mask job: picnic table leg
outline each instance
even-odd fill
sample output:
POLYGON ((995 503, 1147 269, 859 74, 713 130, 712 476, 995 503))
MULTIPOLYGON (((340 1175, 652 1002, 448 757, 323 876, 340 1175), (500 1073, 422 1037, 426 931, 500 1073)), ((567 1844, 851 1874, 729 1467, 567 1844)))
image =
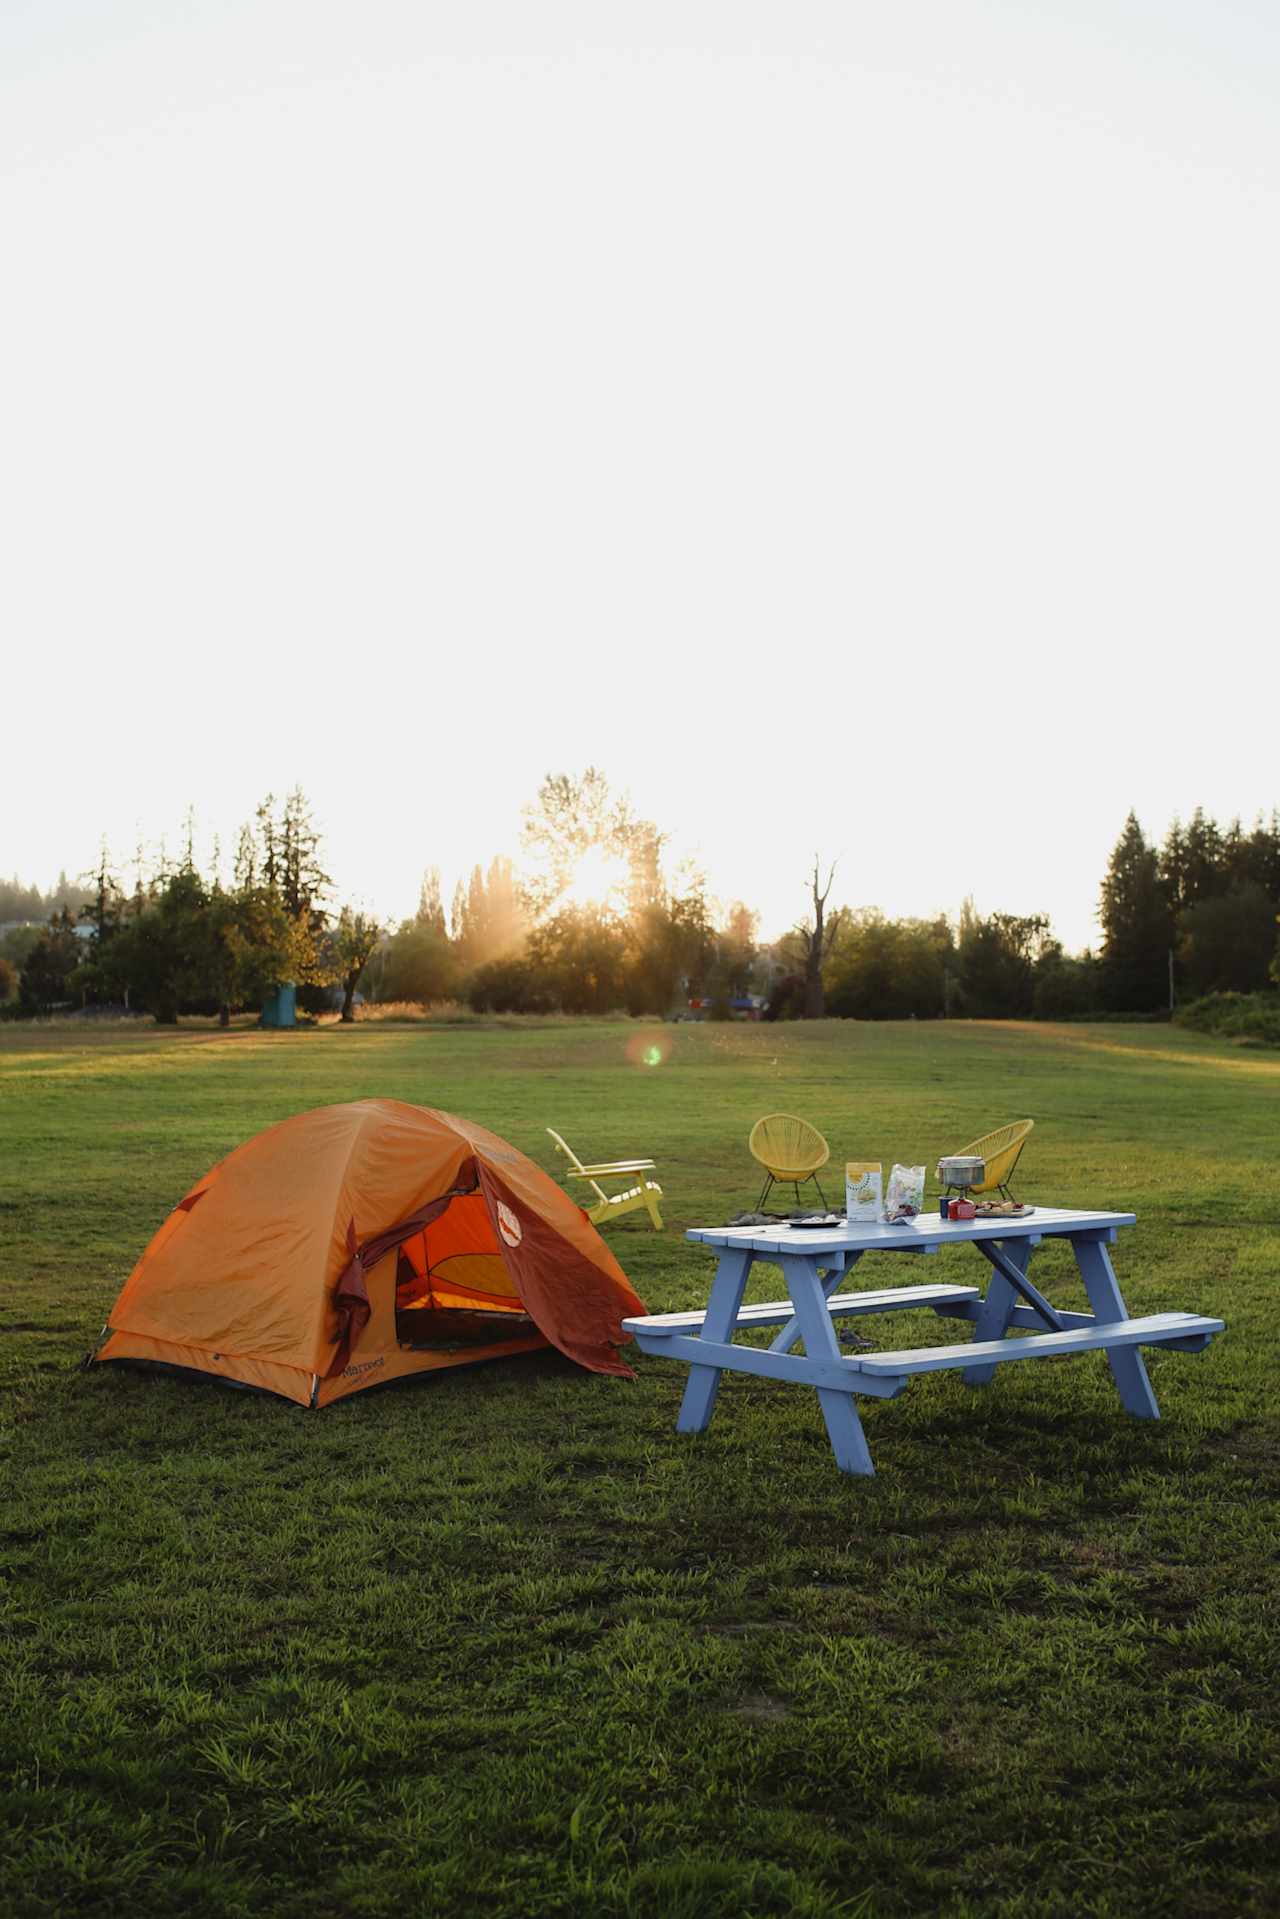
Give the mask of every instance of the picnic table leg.
MULTIPOLYGON (((1105 1245, 1099 1240, 1071 1239, 1077 1263, 1091 1305, 1098 1321, 1105 1324, 1129 1318, 1105 1245)), ((1133 1417, 1143 1419, 1160 1419, 1159 1409, 1140 1351, 1136 1348, 1104 1348, 1122 1404, 1133 1417)))
MULTIPOLYGON (((839 1265, 827 1269, 822 1282, 824 1297, 829 1299, 842 1280, 862 1256, 863 1249, 857 1249, 847 1256, 836 1254, 828 1256, 841 1261, 839 1265)), ((789 1351, 801 1336, 800 1323, 794 1315, 772 1342, 770 1350, 784 1353, 789 1351)))
MULTIPOLYGON (((973 1343, 1002 1339, 1007 1331, 1013 1311, 1019 1302, 1019 1295, 1006 1277, 993 1268, 987 1292, 974 1325, 973 1343)), ((1026 1239, 1000 1242, 1002 1252, 1019 1271, 1025 1273, 1033 1248, 1026 1239)), ((989 1384, 996 1370, 995 1363, 966 1367, 961 1375, 966 1386, 975 1387, 989 1384)))
MULTIPOLYGON (((701 1332, 708 1340, 731 1343, 754 1254, 750 1250, 726 1249, 720 1258, 701 1332)), ((691 1369, 677 1422, 678 1432, 700 1432, 708 1427, 714 1409, 721 1378, 721 1367, 693 1364, 691 1369)))
MULTIPOLYGON (((807 1359, 842 1359, 839 1342, 826 1302, 827 1293, 813 1264, 790 1256, 781 1263, 795 1309, 799 1332, 804 1341, 807 1359)), ((874 1468, 852 1393, 818 1387, 818 1397, 838 1468, 853 1475, 874 1476, 874 1468)))

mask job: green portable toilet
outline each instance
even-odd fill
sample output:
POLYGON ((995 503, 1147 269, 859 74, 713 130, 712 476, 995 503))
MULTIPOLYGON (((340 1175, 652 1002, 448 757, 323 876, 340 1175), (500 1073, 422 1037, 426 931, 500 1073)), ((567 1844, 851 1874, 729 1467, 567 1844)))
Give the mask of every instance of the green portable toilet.
POLYGON ((292 1028, 296 1026, 296 987, 294 983, 282 983, 264 1001, 260 1022, 261 1026, 273 1028, 292 1028))

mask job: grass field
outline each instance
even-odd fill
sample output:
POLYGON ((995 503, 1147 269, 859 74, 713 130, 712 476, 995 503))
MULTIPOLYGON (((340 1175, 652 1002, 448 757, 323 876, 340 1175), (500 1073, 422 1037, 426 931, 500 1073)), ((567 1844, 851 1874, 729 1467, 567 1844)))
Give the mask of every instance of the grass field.
MULTIPOLYGON (((1240 1915, 1280 1911, 1277 1414, 1280 1062, 1170 1029, 956 1024, 678 1027, 533 1023, 301 1031, 0 1028, 1 1575, 0 1910, 7 1914, 581 1914, 706 1919, 752 1914, 1240 1915), (811 1395, 731 1376, 706 1436, 675 1436, 684 1368, 639 1356, 634 1384, 586 1376, 552 1353, 370 1392, 318 1413, 196 1382, 114 1368, 76 1371, 130 1267, 167 1210, 216 1158, 262 1126, 311 1105, 375 1094, 441 1106, 485 1123, 553 1170, 547 1123, 592 1157, 652 1151, 666 1190, 667 1232, 624 1223, 610 1241, 651 1309, 704 1304, 712 1261, 680 1233, 756 1201, 745 1135, 764 1110, 802 1111, 844 1156, 925 1161, 1012 1116, 1038 1120, 1019 1181, 1029 1199, 1137 1211, 1114 1256, 1130 1311, 1210 1310, 1229 1326, 1202 1357, 1154 1353, 1147 1362, 1165 1417, 1151 1426, 1123 1417, 1102 1355, 1003 1369, 982 1393, 944 1373, 862 1408, 878 1478, 838 1475, 811 1395), (662 1065, 641 1064, 637 1042, 670 1048, 662 1065)), ((861 1321, 883 1345, 960 1337, 956 1321, 861 1321)), ((1063 1247, 1036 1256, 1035 1276, 1058 1304, 1085 1305, 1063 1247)), ((930 1263, 929 1278, 975 1278, 979 1262, 959 1249, 930 1263)))

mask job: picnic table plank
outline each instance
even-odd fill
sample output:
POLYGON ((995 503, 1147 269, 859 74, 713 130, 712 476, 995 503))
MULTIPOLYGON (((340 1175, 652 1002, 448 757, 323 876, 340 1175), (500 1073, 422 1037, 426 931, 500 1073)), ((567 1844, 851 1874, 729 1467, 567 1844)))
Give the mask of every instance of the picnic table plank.
MULTIPOLYGON (((841 1317, 868 1313, 919 1307, 937 1308, 944 1304, 977 1301, 981 1296, 978 1287, 934 1284, 853 1294, 837 1294, 827 1298, 826 1307, 831 1315, 841 1317)), ((647 1336, 657 1338, 668 1331, 672 1334, 703 1326, 706 1310, 688 1310, 623 1320, 624 1329, 633 1332, 643 1331, 647 1336)), ((795 1315, 794 1302, 787 1300, 743 1306, 738 1312, 736 1324, 739 1328, 787 1324, 795 1315)))
POLYGON ((1222 1321, 1193 1314, 1175 1312, 1038 1334, 1022 1338, 858 1355, 845 1361, 849 1366, 876 1376, 906 1376, 966 1366, 976 1357, 995 1364, 1095 1350, 1186 1341, 1195 1334, 1208 1337, 1225 1329, 1222 1321))

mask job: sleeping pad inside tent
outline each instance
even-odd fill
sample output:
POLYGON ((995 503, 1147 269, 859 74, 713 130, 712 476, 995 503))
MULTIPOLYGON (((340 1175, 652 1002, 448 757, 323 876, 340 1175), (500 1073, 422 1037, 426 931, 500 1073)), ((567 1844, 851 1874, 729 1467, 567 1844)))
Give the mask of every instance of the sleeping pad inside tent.
POLYGON ((577 1205, 533 1162, 499 1137, 454 1115, 393 1100, 372 1099, 316 1109, 267 1128, 221 1161, 179 1202, 151 1241, 116 1302, 92 1361, 148 1361, 201 1372, 317 1407, 392 1378, 553 1345, 588 1370, 632 1377, 620 1354, 623 1318, 646 1311, 610 1250, 577 1205))

